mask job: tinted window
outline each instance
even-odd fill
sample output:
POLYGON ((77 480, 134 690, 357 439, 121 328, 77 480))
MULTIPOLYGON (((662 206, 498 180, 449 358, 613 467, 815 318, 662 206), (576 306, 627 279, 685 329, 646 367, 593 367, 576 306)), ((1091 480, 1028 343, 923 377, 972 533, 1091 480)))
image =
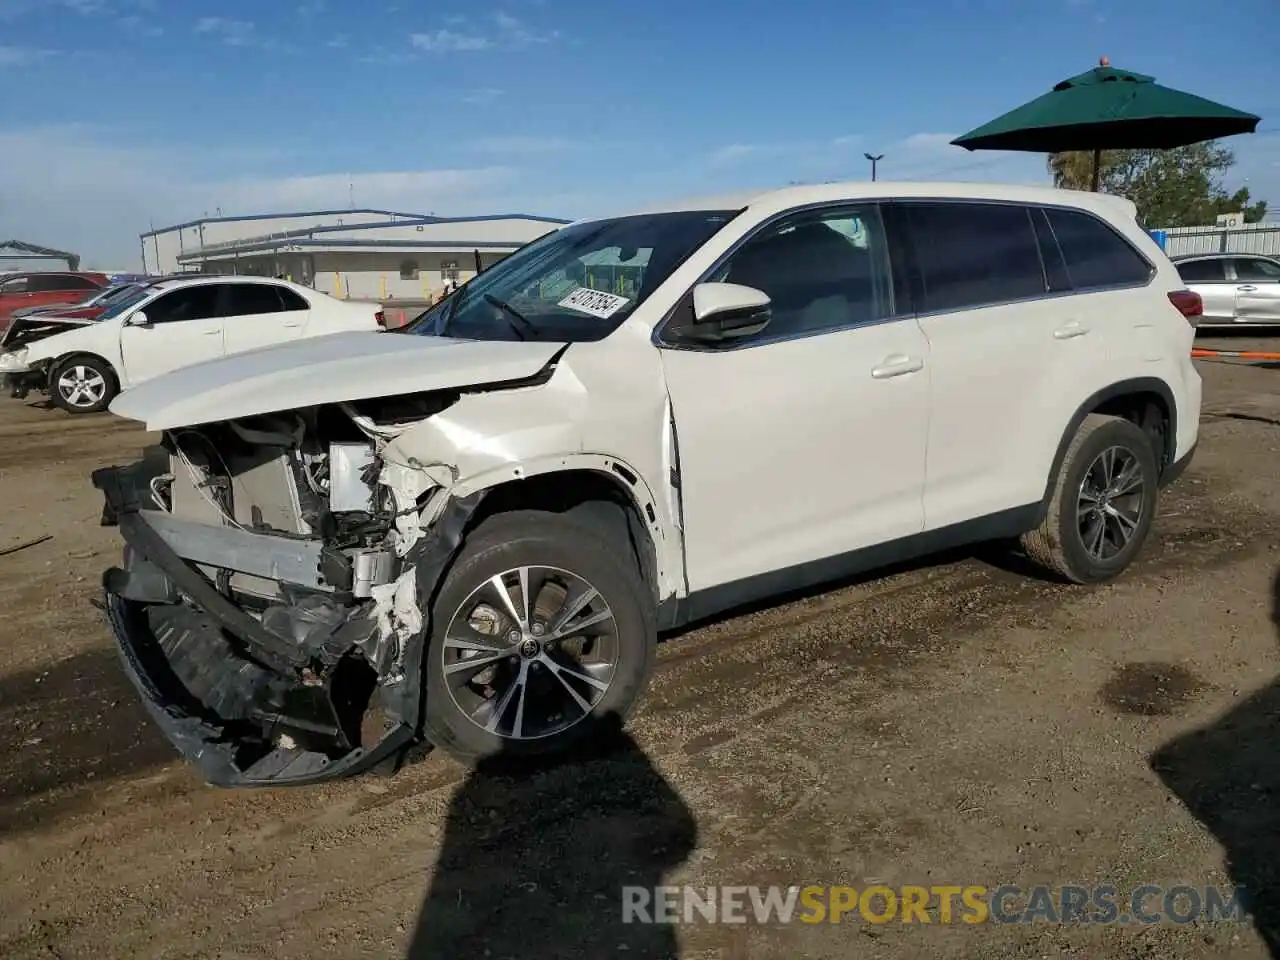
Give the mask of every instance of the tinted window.
POLYGON ((276 287, 277 293, 281 300, 285 311, 295 311, 308 310, 310 307, 306 300, 296 292, 283 287, 276 287))
POLYGON ((248 283, 238 283, 224 285, 225 297, 221 313, 226 317, 259 314, 277 313, 282 311, 282 302, 275 286, 266 284, 248 283))
POLYGON ((907 205, 907 220, 921 277, 923 299, 921 312, 943 311, 1041 296, 1048 288, 1029 209, 1013 204, 949 203, 915 203, 907 205))
POLYGON ((1224 261, 1220 259, 1207 259, 1183 262, 1175 264, 1181 278, 1186 283, 1201 283, 1224 282, 1225 278, 1224 269, 1224 261))
POLYGON ((1130 244, 1110 227, 1094 216, 1077 211, 1054 209, 1048 211, 1049 220, 1066 261, 1067 270, 1076 289, 1143 284, 1150 279, 1153 268, 1130 244))
POLYGON ((30 278, 28 289, 33 292, 68 291, 87 291, 100 289, 96 285, 82 277, 56 274, 34 276, 30 278))
POLYGON ((165 294, 143 308, 149 321, 153 323, 164 323, 206 319, 218 316, 216 311, 219 285, 213 283, 182 288, 165 294))
POLYGON ((1235 262, 1237 280, 1249 282, 1280 282, 1280 264, 1268 260, 1256 258, 1237 258, 1235 262))
POLYGON ((17 294, 27 292, 28 286, 28 280, 24 277, 19 277, 0 282, 0 294, 17 294))
POLYGON ((872 205, 801 214, 767 228, 743 245, 714 276, 714 280, 745 285, 765 291, 772 299, 772 318, 762 337, 773 338, 841 327, 891 316, 894 312, 885 237, 877 207, 872 205))

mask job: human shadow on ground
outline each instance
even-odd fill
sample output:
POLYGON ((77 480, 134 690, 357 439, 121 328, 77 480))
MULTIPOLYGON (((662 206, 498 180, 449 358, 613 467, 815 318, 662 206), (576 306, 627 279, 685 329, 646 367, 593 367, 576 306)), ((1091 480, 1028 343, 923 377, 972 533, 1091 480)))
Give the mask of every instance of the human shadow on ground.
MULTIPOLYGON (((1273 958, 1280 958, 1280 681, 1275 681, 1209 726, 1171 741, 1151 756, 1151 766, 1166 785, 1223 846, 1231 880, 1244 894, 1256 928, 1273 958)), ((1280 636, 1280 570, 1273 581, 1272 622, 1280 636)))
POLYGON ((696 848, 697 827, 690 809, 615 718, 604 722, 592 754, 556 764, 524 764, 501 754, 481 762, 457 790, 448 813, 440 856, 407 951, 408 960, 521 957, 563 960, 623 956, 636 960, 668 960, 679 956, 675 926, 624 922, 624 886, 652 890, 696 848))

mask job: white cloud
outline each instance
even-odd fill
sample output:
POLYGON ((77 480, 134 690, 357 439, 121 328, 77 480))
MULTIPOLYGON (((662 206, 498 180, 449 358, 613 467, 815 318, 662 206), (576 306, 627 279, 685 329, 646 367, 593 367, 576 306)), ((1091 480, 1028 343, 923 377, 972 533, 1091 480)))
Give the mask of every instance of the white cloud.
POLYGON ((491 165, 468 169, 404 170, 349 174, 276 175, 271 171, 296 167, 296 160, 267 150, 240 150, 210 146, 118 146, 104 139, 100 130, 79 126, 0 131, 0 156, 5 157, 5 176, 0 184, 0 215, 8 235, 84 255, 87 266, 124 267, 138 264, 138 233, 221 210, 225 214, 344 208, 353 199, 356 206, 461 214, 484 212, 510 205, 515 173, 504 166, 491 165), (187 178, 175 178, 175 171, 192 171, 187 178))
POLYGON ((554 153, 577 149, 582 145, 572 140, 557 137, 512 135, 482 138, 470 144, 474 150, 487 153, 521 155, 554 153))
POLYGON ((136 16, 122 17, 118 22, 119 27, 132 36, 142 38, 162 36, 164 32, 163 28, 143 18, 136 16))
POLYGON ((345 48, 349 46, 349 39, 344 35, 338 34, 326 42, 326 46, 330 48, 339 49, 345 48))
POLYGON ((410 44, 416 49, 429 53, 470 52, 490 50, 497 48, 510 48, 549 43, 561 37, 558 30, 544 32, 533 29, 517 17, 499 12, 492 17, 493 30, 483 30, 473 25, 466 18, 454 15, 445 17, 444 22, 455 29, 442 28, 430 31, 410 33, 409 38, 410 44))
POLYGON ((415 33, 410 35, 410 43, 416 48, 431 53, 466 51, 479 51, 491 48, 494 44, 489 38, 472 34, 461 34, 449 30, 442 29, 429 33, 415 33))
POLYGON ((224 45, 235 47, 252 47, 268 50, 285 49, 278 41, 260 35, 255 24, 249 21, 212 16, 199 19, 194 26, 195 33, 219 38, 224 45))
POLYGON ((463 92, 460 97, 461 103, 472 105, 486 105, 494 103, 505 94, 503 90, 494 88, 482 88, 463 92))
POLYGON ((30 66, 56 54, 53 50, 13 46, 0 46, 0 68, 30 66))

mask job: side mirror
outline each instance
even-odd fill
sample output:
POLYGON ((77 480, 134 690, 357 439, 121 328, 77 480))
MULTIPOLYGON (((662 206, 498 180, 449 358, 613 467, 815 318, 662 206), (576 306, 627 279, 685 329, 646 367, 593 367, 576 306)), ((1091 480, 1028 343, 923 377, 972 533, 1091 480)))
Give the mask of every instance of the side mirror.
POLYGON ((127 322, 129 326, 149 327, 151 324, 144 311, 137 311, 129 317, 127 322))
POLYGON ((693 292, 693 324, 677 331, 682 339, 704 343, 719 343, 752 336, 764 330, 771 318, 771 298, 762 290, 738 284, 709 282, 697 285, 693 292))

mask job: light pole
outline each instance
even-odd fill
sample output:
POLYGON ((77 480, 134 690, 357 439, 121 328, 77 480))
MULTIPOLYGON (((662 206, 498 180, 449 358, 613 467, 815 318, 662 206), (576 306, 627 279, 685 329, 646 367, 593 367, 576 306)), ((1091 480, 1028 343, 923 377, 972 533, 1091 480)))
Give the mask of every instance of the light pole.
POLYGON ((884 154, 878 155, 873 155, 869 153, 864 153, 865 158, 871 163, 871 178, 873 182, 877 180, 877 163, 884 158, 884 154))

